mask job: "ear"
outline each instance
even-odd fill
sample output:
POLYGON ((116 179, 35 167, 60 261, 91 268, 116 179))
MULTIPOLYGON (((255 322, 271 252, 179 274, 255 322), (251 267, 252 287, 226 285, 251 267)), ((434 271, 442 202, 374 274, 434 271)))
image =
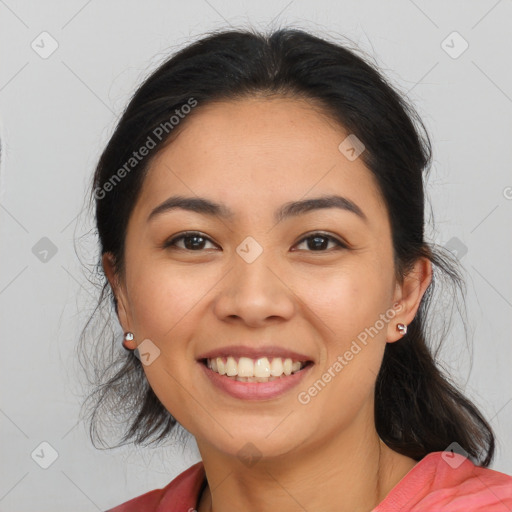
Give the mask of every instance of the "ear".
POLYGON ((407 326, 413 321, 421 302, 422 297, 430 284, 432 279, 432 268, 431 261, 425 257, 420 257, 415 263, 413 267, 404 277, 402 283, 397 283, 394 296, 394 308, 397 312, 392 321, 388 323, 387 330, 387 342, 394 342, 404 337, 397 329, 397 324, 402 323, 407 326))
MULTIPOLYGON (((105 252, 102 257, 102 262, 103 268, 117 302, 117 315, 124 332, 131 331, 130 327, 131 323, 130 318, 128 304, 124 288, 119 281, 118 277, 115 273, 115 260, 113 254, 109 252, 105 252)), ((136 348, 135 342, 133 341, 124 341, 124 344, 129 348, 136 348)))

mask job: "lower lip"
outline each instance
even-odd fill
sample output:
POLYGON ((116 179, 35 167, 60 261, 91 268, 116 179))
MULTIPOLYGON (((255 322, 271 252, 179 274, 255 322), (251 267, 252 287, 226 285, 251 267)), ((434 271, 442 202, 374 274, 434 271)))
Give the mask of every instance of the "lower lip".
POLYGON ((305 376, 309 372, 313 365, 311 362, 301 370, 289 376, 283 376, 275 380, 267 382, 241 382, 225 376, 213 371, 201 362, 198 362, 205 374, 216 387, 234 398, 249 400, 263 400, 276 398, 284 394, 292 388, 298 385, 305 376))

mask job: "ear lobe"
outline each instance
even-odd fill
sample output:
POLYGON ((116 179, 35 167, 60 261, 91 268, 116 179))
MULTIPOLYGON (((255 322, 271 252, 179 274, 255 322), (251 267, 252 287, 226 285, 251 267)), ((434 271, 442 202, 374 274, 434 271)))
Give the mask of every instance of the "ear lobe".
POLYGON ((392 322, 388 323, 387 334, 387 342, 394 342, 404 337, 397 328, 397 323, 402 323, 407 326, 412 322, 418 310, 425 292, 432 281, 432 267, 431 262, 427 257, 422 257, 415 261, 413 268, 404 276, 402 283, 397 283, 394 298, 396 304, 398 304, 398 312, 395 316, 392 322))
POLYGON ((124 332, 129 331, 129 323, 127 310, 126 306, 127 302, 125 296, 124 291, 115 272, 115 259, 112 253, 107 252, 102 255, 102 263, 105 274, 108 280, 117 303, 117 313, 118 319, 124 332))

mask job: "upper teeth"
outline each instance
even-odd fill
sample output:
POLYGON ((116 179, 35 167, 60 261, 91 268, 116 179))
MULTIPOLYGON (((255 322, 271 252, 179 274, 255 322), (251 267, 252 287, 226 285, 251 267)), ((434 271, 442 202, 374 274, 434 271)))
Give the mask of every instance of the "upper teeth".
POLYGON ((271 362, 265 357, 254 360, 247 357, 240 357, 238 361, 233 357, 229 356, 228 359, 219 357, 210 359, 207 359, 207 366, 214 371, 222 375, 245 377, 280 377, 283 373, 287 376, 301 369, 306 364, 299 361, 294 361, 290 358, 283 359, 279 357, 274 357, 271 362))

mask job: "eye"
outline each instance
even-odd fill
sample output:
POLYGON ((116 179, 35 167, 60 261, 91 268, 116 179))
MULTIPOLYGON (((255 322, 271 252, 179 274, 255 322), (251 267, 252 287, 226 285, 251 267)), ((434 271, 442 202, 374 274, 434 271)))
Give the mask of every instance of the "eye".
POLYGON ((204 245, 209 242, 213 243, 211 240, 199 232, 185 232, 180 235, 173 238, 165 242, 163 248, 175 247, 179 249, 194 251, 199 251, 205 249, 204 245), (177 243, 183 241, 183 246, 179 246, 177 243))
POLYGON ((314 252, 326 252, 325 250, 330 242, 334 243, 336 249, 347 249, 348 247, 346 244, 334 237, 320 232, 316 232, 302 239, 298 244, 299 245, 305 243, 308 249, 310 249, 314 252))
MULTIPOLYGON (((185 232, 165 242, 163 248, 168 248, 172 247, 184 250, 194 251, 197 252, 205 249, 205 244, 210 243, 214 245, 210 239, 199 232, 185 232), (178 244, 183 241, 181 246, 178 244)), ((320 232, 316 232, 302 239, 297 245, 305 243, 308 250, 315 252, 327 252, 326 250, 329 243, 333 243, 335 249, 348 249, 347 245, 334 237, 320 232)))

